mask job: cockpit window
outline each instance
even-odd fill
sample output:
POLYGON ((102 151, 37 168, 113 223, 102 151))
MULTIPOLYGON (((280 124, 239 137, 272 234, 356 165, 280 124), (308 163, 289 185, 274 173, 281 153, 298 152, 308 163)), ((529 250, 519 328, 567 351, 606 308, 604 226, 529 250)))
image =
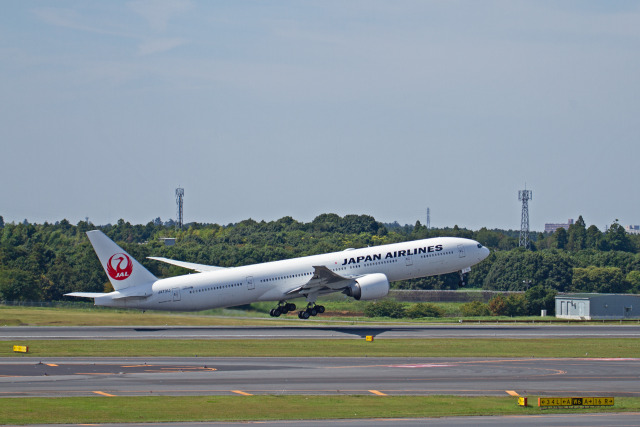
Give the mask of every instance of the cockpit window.
POLYGON ((478 243, 477 248, 482 248, 483 246, 482 245, 478 243))

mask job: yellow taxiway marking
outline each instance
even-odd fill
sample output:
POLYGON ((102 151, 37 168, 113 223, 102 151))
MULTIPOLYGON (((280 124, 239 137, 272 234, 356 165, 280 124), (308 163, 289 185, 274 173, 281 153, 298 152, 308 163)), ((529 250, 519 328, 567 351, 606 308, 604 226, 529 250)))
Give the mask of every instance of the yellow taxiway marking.
POLYGON ((57 364, 49 363, 45 365, 52 367, 56 367, 58 366, 57 364))
POLYGON ((379 396, 387 396, 387 394, 385 394, 377 390, 367 390, 371 393, 379 396))
POLYGON ((93 391, 93 393, 108 397, 115 397, 115 395, 106 393, 105 392, 97 391, 93 391))
POLYGON ((253 395, 239 390, 231 390, 232 393, 234 393, 245 396, 251 396, 253 395))
POLYGON ((510 390, 506 390, 506 393, 514 397, 520 397, 520 396, 516 391, 510 390))
POLYGON ((74 374, 78 375, 114 375, 117 373, 83 373, 82 373, 79 372, 74 374))

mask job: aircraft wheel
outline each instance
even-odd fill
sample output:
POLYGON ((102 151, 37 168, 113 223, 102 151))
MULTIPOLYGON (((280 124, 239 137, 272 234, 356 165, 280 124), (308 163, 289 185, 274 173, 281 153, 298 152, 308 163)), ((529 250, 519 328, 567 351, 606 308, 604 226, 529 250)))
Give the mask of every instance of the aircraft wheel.
POLYGON ((287 306, 288 305, 285 305, 278 308, 278 309, 281 313, 282 314, 286 314, 290 311, 287 306))
POLYGON ((279 308, 275 308, 274 310, 273 308, 273 312, 272 316, 277 317, 279 317, 281 314, 281 312, 279 308))
POLYGON ((311 316, 316 316, 318 314, 318 310, 315 308, 317 307, 308 308, 306 312, 311 316))
POLYGON ((286 306, 289 312, 290 311, 295 311, 297 307, 296 306, 294 303, 287 303, 286 306))
POLYGON ((321 314, 325 312, 325 307, 321 305, 315 307, 318 313, 321 314))
POLYGON ((274 309, 271 309, 269 313, 271 317, 275 317, 274 313, 274 309))
POLYGON ((299 314, 300 318, 303 319, 309 319, 310 315, 311 314, 307 311, 301 311, 299 314))

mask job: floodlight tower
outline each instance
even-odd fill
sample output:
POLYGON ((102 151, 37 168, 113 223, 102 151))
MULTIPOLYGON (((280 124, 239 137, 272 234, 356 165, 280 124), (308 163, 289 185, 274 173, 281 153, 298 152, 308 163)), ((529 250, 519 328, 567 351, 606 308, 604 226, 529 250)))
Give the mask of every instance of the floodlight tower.
POLYGON ((183 223, 183 205, 184 189, 182 188, 176 188, 175 193, 176 197, 177 209, 177 214, 176 229, 182 229, 183 223))
POLYGON ((519 239, 519 245, 520 247, 524 246, 527 250, 529 247, 529 220, 528 201, 532 199, 532 190, 526 190, 526 185, 524 190, 520 190, 518 197, 519 201, 522 201, 521 226, 520 234, 519 239))

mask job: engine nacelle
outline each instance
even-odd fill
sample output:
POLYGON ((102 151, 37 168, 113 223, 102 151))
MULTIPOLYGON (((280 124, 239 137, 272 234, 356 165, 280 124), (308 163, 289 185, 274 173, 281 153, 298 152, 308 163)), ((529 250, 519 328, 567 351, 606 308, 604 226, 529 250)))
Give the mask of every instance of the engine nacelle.
POLYGON ((357 300, 371 300, 385 297, 388 293, 390 288, 387 276, 381 273, 375 273, 366 275, 357 279, 356 278, 356 283, 347 288, 345 293, 357 300))

